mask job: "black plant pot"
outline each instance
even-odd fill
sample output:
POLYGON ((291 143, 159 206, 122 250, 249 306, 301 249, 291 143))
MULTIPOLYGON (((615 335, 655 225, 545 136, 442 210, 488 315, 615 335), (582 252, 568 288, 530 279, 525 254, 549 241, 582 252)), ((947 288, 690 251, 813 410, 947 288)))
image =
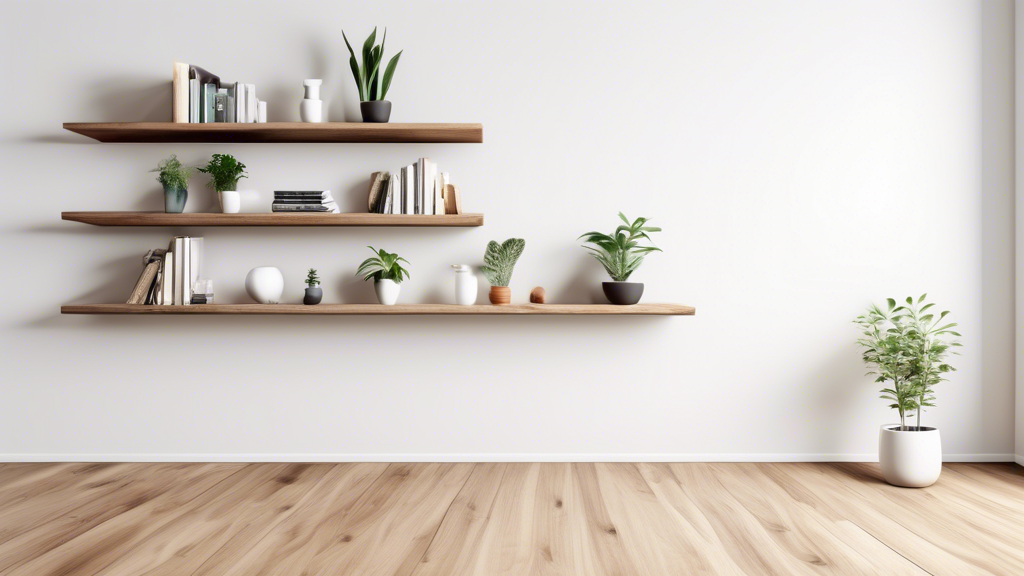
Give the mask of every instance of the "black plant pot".
POLYGON ((602 287, 605 294, 608 299, 612 304, 621 305, 630 305, 638 303, 643 293, 644 287, 644 283, 626 282, 603 282, 602 287))
POLYGON ((316 305, 320 303, 323 295, 322 288, 318 286, 313 287, 306 287, 303 302, 306 305, 316 305))
POLYGON ((360 103, 361 112, 364 123, 388 123, 391 111, 391 101, 379 101, 364 101, 360 103))

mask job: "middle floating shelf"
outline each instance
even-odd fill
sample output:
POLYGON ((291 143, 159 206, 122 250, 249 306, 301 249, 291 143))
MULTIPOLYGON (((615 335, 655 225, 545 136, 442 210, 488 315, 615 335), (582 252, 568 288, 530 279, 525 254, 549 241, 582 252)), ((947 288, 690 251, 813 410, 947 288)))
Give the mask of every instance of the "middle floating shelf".
POLYGON ((330 214, 326 213, 238 213, 234 214, 214 213, 119 212, 91 211, 87 212, 61 212, 62 220, 72 221, 101 226, 367 226, 390 227, 478 227, 483 225, 483 213, 431 215, 357 213, 330 214))

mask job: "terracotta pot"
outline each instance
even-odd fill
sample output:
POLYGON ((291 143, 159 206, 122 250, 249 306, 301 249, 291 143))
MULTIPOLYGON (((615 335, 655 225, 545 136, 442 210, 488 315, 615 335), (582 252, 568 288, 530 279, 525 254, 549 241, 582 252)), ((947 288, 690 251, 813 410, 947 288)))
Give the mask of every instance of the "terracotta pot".
POLYGON ((511 295, 510 288, 503 286, 491 286, 489 294, 489 300, 494 305, 510 305, 511 295))

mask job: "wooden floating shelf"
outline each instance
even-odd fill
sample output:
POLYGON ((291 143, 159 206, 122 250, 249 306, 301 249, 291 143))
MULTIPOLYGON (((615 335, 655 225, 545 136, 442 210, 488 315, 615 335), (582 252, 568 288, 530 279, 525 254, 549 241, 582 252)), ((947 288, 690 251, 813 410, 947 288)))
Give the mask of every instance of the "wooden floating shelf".
POLYGON ((483 125, 476 123, 337 123, 217 123, 123 122, 119 123, 63 123, 64 129, 104 142, 124 142, 257 143, 483 143, 483 125))
POLYGON ((406 304, 390 306, 375 304, 323 304, 311 306, 290 304, 265 305, 257 304, 214 304, 183 306, 167 306, 112 304, 66 305, 61 307, 61 314, 208 315, 657 315, 661 316, 678 315, 695 315, 695 308, 674 304, 642 304, 619 306, 606 304, 521 304, 500 306, 484 305, 462 306, 446 304, 406 304))
POLYGON ((234 214, 214 213, 118 212, 89 211, 85 212, 61 212, 62 220, 72 221, 101 226, 367 226, 390 227, 478 227, 483 225, 483 214, 477 213, 438 215, 355 213, 330 214, 326 213, 238 213, 234 214))

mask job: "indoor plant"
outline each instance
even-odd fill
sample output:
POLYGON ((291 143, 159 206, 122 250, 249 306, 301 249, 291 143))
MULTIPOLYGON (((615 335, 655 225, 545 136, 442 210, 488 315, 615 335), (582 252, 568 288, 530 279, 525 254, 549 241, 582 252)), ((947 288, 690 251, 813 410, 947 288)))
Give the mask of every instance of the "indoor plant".
POLYGON ((194 171, 193 167, 183 165, 173 153, 171 156, 161 161, 156 169, 150 171, 159 173, 157 179, 163 186, 165 197, 165 213, 182 213, 188 198, 188 193, 187 189, 188 181, 194 171))
POLYGON ((607 298, 612 304, 625 305, 636 304, 643 295, 644 283, 628 282, 628 278, 641 264, 648 253, 661 250, 654 246, 639 246, 639 240, 644 239, 651 242, 648 233, 662 231, 657 227, 645 226, 649 219, 641 217, 631 223, 620 211, 619 216, 624 223, 611 234, 589 232, 578 237, 593 246, 585 246, 602 265, 612 279, 612 282, 603 282, 602 287, 607 298))
POLYGON ((214 154, 205 168, 198 168, 200 172, 208 174, 212 177, 211 183, 217 193, 223 209, 224 209, 224 202, 221 194, 226 191, 237 191, 238 180, 247 176, 245 170, 246 166, 229 154, 214 154))
POLYGON ((508 305, 510 301, 510 289, 508 288, 514 268, 525 247, 525 239, 511 238, 499 245, 496 241, 490 241, 487 246, 484 258, 485 265, 481 269, 491 286, 489 294, 489 299, 493 305, 508 305))
POLYGON ((307 305, 315 305, 320 303, 323 295, 319 277, 316 269, 312 268, 308 270, 306 281, 307 286, 305 292, 303 303, 307 305))
POLYGON ((891 401, 890 407, 898 410, 900 423, 881 426, 879 441, 879 462, 884 477, 891 484, 908 487, 923 487, 933 484, 941 474, 942 453, 939 429, 920 425, 924 407, 934 406, 933 386, 945 379, 943 375, 955 369, 946 362, 946 356, 961 344, 953 339, 961 335, 952 330, 956 323, 942 324, 949 311, 936 314, 930 310, 935 304, 925 303, 926 295, 921 295, 916 301, 909 296, 901 306, 893 299, 888 299, 886 310, 874 305, 855 321, 863 330, 863 336, 859 341, 864 350, 862 357, 877 382, 887 386, 881 390, 881 398, 891 401), (917 417, 914 425, 907 425, 907 417, 917 417))
POLYGON ((379 303, 385 305, 394 305, 397 301, 399 295, 401 282, 411 275, 398 262, 404 262, 408 265, 408 261, 394 254, 368 246, 376 255, 363 261, 357 271, 356 275, 364 275, 364 281, 373 278, 374 286, 379 303))
POLYGON ((386 37, 386 28, 380 46, 375 46, 376 32, 376 26, 371 34, 364 43, 362 49, 362 65, 361 69, 351 45, 343 31, 343 37, 350 54, 349 64, 355 80, 359 94, 361 114, 364 122, 385 123, 389 121, 391 109, 391 103, 385 99, 390 86, 394 72, 402 52, 397 53, 388 63, 384 72, 380 74, 380 63, 382 62, 386 37))

